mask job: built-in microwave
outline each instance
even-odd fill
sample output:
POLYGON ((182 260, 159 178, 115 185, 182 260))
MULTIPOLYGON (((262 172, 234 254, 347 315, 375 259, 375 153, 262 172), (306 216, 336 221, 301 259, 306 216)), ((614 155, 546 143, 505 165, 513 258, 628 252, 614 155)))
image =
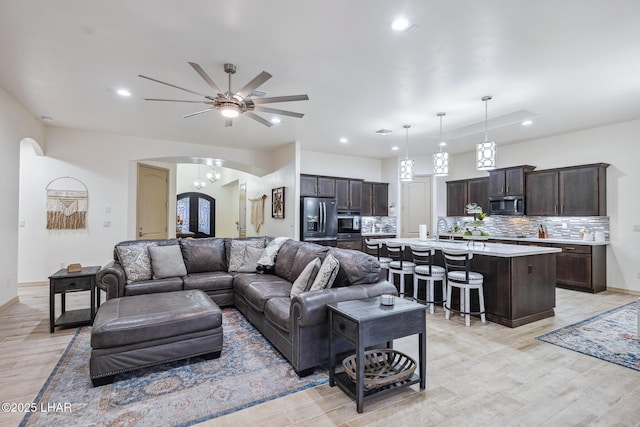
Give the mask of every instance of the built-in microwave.
POLYGON ((489 215, 524 215, 524 196, 502 196, 500 197, 490 197, 489 204, 489 215))
POLYGON ((343 213, 339 212, 337 217, 338 219, 338 234, 347 233, 360 233, 361 227, 361 217, 359 212, 353 212, 343 213))

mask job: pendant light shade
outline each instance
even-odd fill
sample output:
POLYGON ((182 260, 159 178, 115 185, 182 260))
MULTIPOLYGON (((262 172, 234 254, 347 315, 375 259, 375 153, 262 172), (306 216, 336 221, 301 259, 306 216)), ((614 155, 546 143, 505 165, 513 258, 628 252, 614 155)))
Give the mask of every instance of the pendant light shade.
POLYGON ((446 146, 446 142, 443 141, 442 136, 442 117, 446 115, 443 111, 437 114, 440 119, 440 143, 439 141, 440 151, 433 154, 434 168, 434 176, 447 176, 449 169, 449 157, 448 152, 443 152, 443 147, 446 146))
POLYGON ((406 152, 405 159, 400 161, 400 181, 405 182, 409 182, 414 180, 414 161, 408 158, 408 154, 409 150, 408 139, 408 132, 411 125, 404 125, 406 132, 406 152))
POLYGON ((493 98, 490 96, 484 96, 481 100, 485 102, 485 141, 477 144, 477 148, 476 165, 478 170, 491 170, 496 168, 496 143, 493 141, 488 141, 488 101, 493 98))

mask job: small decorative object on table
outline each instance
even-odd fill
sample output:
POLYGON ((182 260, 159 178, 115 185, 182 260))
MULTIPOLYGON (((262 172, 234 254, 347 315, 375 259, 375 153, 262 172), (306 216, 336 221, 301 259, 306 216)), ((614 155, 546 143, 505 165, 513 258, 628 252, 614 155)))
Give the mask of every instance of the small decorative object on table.
MULTIPOLYGON (((392 349, 377 349, 364 352, 365 361, 364 374, 364 386, 365 390, 382 387, 391 384, 404 381, 412 376, 416 368, 416 362, 411 358, 405 354, 392 349)), ((356 382, 356 374, 357 370, 356 355, 352 355, 344 359, 343 364, 344 371, 353 382, 356 382)))
POLYGON ((77 263, 72 263, 74 264, 69 264, 67 267, 67 272, 72 273, 77 273, 82 271, 82 269, 81 264, 77 263))
POLYGON ((393 306, 395 301, 395 296, 391 294, 384 294, 380 296, 380 304, 383 305, 389 306, 393 306))

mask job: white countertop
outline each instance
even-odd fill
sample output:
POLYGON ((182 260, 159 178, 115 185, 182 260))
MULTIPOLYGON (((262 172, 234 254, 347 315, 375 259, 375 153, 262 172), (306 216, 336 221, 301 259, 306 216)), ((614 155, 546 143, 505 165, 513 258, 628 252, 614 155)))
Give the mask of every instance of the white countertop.
POLYGON ((507 244, 499 243, 489 243, 463 240, 454 242, 442 240, 438 242, 434 239, 429 239, 425 241, 415 238, 390 238, 386 239, 381 239, 381 243, 393 242, 399 243, 404 246, 415 245, 419 245, 430 246, 440 250, 445 249, 469 249, 473 254, 501 257, 514 257, 558 253, 563 251, 559 248, 536 246, 507 244))
POLYGON ((361 233, 362 237, 369 237, 388 236, 396 236, 397 233, 393 232, 368 232, 364 233, 361 233))
MULTIPOLYGON (((514 237, 508 237, 488 236, 489 239, 509 241, 515 242, 520 241, 538 243, 551 243, 566 244, 581 245, 594 246, 609 245, 610 241, 599 242, 593 241, 587 241, 575 239, 566 239, 548 238, 526 237, 522 238, 514 237)), ((462 235, 458 233, 441 233, 440 236, 451 237, 462 237, 462 235)))

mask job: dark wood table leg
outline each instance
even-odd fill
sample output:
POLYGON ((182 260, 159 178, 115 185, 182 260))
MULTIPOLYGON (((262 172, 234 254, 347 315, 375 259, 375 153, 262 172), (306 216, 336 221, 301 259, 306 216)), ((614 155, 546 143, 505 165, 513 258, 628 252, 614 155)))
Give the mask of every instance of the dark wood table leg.
POLYGON ((90 323, 92 326, 95 315, 96 309, 96 297, 95 295, 96 291, 95 280, 91 280, 90 293, 90 323))
POLYGON ((333 321, 333 311, 329 309, 329 323, 330 327, 329 346, 329 353, 330 358, 329 371, 329 384, 331 387, 335 386, 335 364, 336 360, 335 351, 334 334, 332 329, 333 321))
POLYGON ((55 298, 54 287, 53 283, 50 283, 50 302, 49 306, 50 312, 50 333, 53 333, 55 328, 55 298))
POLYGON ((419 353, 420 375, 420 388, 425 390, 426 386, 426 331, 419 333, 419 353))
POLYGON ((364 352, 363 339, 362 335, 361 325, 359 325, 358 336, 356 344, 356 365, 357 369, 356 378, 356 395, 357 413, 363 413, 364 405, 364 364, 365 366, 364 352))

